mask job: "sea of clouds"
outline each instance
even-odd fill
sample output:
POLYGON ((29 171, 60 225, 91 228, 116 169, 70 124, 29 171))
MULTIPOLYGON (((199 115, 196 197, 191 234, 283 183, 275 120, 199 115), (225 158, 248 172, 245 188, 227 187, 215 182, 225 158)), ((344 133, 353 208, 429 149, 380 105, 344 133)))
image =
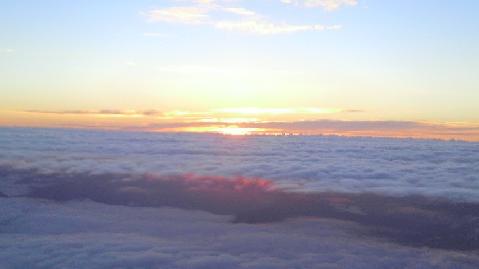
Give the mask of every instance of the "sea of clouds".
POLYGON ((246 136, 242 137, 198 134, 170 134, 71 130, 2 128, 0 132, 0 165, 26 169, 37 168, 44 172, 85 172, 94 174, 111 173, 127 173, 131 174, 146 173, 167 175, 192 173, 197 175, 254 177, 267 179, 282 187, 302 191, 324 191, 373 192, 399 194, 424 194, 479 201, 479 143, 452 141, 374 138, 349 138, 325 136, 290 136, 286 137, 246 136))
POLYGON ((282 137, 250 136, 240 137, 199 134, 175 134, 20 128, 0 128, 0 268, 314 268, 479 268, 479 143, 402 139, 368 138, 349 138, 325 136, 300 136, 282 137))

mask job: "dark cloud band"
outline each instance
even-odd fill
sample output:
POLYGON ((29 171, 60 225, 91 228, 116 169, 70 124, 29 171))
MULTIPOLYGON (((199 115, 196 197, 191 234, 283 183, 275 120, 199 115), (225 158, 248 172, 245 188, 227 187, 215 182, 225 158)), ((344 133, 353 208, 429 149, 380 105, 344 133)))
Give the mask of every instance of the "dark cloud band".
POLYGON ((420 247, 426 247, 455 250, 479 250, 479 203, 454 202, 444 199, 419 196, 389 196, 367 193, 356 194, 344 193, 307 193, 289 192, 275 188, 271 182, 260 179, 209 177, 189 175, 158 176, 148 175, 110 174, 93 175, 86 173, 72 173, 40 174, 32 170, 15 170, 3 167, 0 171, 1 176, 15 177, 18 182, 32 186, 30 197, 47 199, 61 202, 66 201, 88 199, 105 204, 141 207, 172 207, 207 211, 215 214, 233 215, 233 222, 256 224, 281 221, 289 218, 308 217, 326 218, 349 221, 360 224, 362 228, 359 233, 376 237, 380 237, 396 243, 420 247))

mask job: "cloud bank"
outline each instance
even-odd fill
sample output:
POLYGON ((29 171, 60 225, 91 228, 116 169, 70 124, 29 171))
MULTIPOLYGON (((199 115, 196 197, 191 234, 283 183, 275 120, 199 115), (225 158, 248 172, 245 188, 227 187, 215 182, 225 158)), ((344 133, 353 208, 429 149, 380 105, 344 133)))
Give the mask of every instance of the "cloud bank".
POLYGON ((356 225, 345 222, 320 219, 299 219, 278 223, 257 225, 229 223, 227 217, 196 211, 189 211, 167 208, 149 208, 105 205, 89 201, 76 201, 61 203, 15 198, 0 198, 2 213, 0 217, 0 268, 94 268, 173 268, 233 268, 352 268, 421 268, 426 269, 447 268, 476 269, 479 259, 476 254, 421 248, 412 248, 384 242, 359 238, 347 231, 354 231, 356 225))
POLYGON ((43 175, 29 171, 18 172, 7 169, 1 171, 17 178, 18 181, 35 183, 28 197, 49 199, 54 201, 87 200, 114 205, 153 207, 170 207, 211 212, 215 214, 234 216, 233 222, 256 223, 264 223, 280 221, 290 218, 306 217, 327 218, 353 222, 363 225, 365 230, 373 236, 384 236, 391 241, 415 246, 459 250, 479 250, 479 203, 452 203, 446 200, 428 198, 419 196, 389 197, 375 194, 313 193, 289 192, 273 188, 272 182, 266 180, 241 178, 231 179, 222 177, 185 175, 165 176, 114 174, 93 175, 87 174, 53 174, 43 175))
POLYGON ((479 195, 478 177, 479 149, 477 143, 400 139, 321 137, 233 137, 203 134, 176 134, 47 129, 1 128, 0 136, 0 268, 319 268, 477 268, 479 261, 477 228, 479 195))
POLYGON ((231 137, 219 135, 91 131, 79 130, 3 128, 0 133, 0 164, 20 169, 39 169, 46 173, 62 171, 74 173, 116 173, 139 174, 147 173, 178 174, 192 173, 196 174, 231 177, 265 178, 282 187, 306 191, 372 192, 394 194, 416 194, 446 197, 453 199, 479 201, 479 144, 456 141, 445 142, 441 141, 375 138, 355 138, 320 136, 300 136, 278 137, 261 136, 231 137))
POLYGON ((355 121, 335 120, 305 120, 307 121, 250 123, 241 124, 238 126, 276 129, 307 134, 330 134, 349 135, 399 137, 434 138, 440 138, 447 139, 455 138, 469 140, 479 140, 479 126, 475 125, 471 125, 439 123, 433 123, 409 121, 363 121, 359 120, 355 121))

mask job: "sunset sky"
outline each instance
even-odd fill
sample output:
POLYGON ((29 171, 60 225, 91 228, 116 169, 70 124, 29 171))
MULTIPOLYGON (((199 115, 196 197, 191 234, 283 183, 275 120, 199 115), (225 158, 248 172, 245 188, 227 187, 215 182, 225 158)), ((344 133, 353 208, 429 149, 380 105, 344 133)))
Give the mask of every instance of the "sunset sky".
POLYGON ((215 132, 228 134, 285 133, 428 137, 433 138, 479 140, 479 1, 407 0, 395 1, 373 0, 173 0, 101 1, 5 0, 0 3, 0 126, 19 126, 124 129, 130 130, 215 132))

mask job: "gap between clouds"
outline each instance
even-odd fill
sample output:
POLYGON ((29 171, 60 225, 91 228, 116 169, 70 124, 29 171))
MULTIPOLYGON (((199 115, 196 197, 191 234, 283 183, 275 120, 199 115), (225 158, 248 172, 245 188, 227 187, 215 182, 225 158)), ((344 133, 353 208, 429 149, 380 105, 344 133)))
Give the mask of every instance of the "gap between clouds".
MULTIPOLYGON (((232 4, 237 3, 242 1, 225 1, 203 0, 198 0, 194 1, 182 1, 188 3, 188 5, 164 7, 150 10, 143 14, 152 22, 160 22, 174 24, 199 25, 207 26, 222 30, 233 31, 262 35, 285 34, 290 33, 310 31, 339 30, 342 26, 338 24, 333 25, 313 24, 295 24, 284 22, 279 22, 268 17, 253 10, 232 4)), ((280 3, 310 8, 318 7, 328 11, 332 11, 344 6, 353 6, 357 4, 357 0, 308 0, 304 1, 286 0, 281 0, 280 3)))

